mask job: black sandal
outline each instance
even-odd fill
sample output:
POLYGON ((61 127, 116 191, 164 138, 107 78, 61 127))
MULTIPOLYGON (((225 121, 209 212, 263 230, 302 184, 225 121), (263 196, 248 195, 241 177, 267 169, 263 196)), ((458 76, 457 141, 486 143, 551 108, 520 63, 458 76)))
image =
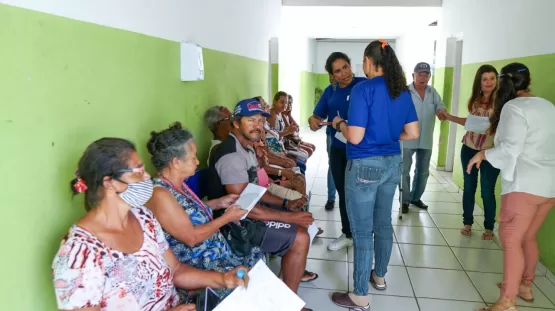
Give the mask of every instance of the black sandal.
POLYGON ((310 276, 311 276, 312 274, 313 278, 306 280, 301 279, 301 282, 306 283, 308 283, 316 280, 317 278, 318 280, 319 275, 315 273, 311 272, 310 273, 307 269, 306 271, 305 269, 303 277, 310 276))

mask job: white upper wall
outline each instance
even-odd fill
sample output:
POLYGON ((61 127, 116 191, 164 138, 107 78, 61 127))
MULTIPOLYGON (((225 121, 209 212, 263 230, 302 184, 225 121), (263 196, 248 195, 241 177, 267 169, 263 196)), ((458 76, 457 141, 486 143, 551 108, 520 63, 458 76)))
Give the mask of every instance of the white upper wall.
MULTIPOLYGON (((317 41, 316 46, 316 58, 315 73, 326 74, 325 65, 327 58, 334 52, 341 52, 346 54, 351 60, 352 71, 358 76, 364 76, 362 72, 362 66, 364 50, 373 39, 369 39, 365 41, 317 41)), ((396 43, 390 42, 391 46, 395 49, 396 43)))
POLYGON ((283 0, 283 5, 288 6, 388 6, 411 7, 418 6, 441 7, 442 0, 283 0))
POLYGON ((130 31, 174 41, 189 41, 197 43, 203 47, 265 61, 269 61, 269 38, 279 36, 281 15, 281 0, 166 0, 162 1, 150 0, 0 0, 0 3, 7 4, 69 18, 130 31))
POLYGON ((443 39, 449 36, 458 36, 463 38, 463 51, 462 64, 476 63, 527 56, 555 53, 555 36, 551 27, 555 10, 555 0, 548 0, 443 0, 443 15, 438 25, 443 29, 443 39))
POLYGON ((420 62, 426 62, 433 66, 434 66, 434 43, 437 38, 438 31, 437 27, 423 27, 414 30, 402 36, 396 40, 396 46, 395 51, 400 63, 402 66, 407 78, 407 82, 412 82, 412 75, 415 65, 420 62))

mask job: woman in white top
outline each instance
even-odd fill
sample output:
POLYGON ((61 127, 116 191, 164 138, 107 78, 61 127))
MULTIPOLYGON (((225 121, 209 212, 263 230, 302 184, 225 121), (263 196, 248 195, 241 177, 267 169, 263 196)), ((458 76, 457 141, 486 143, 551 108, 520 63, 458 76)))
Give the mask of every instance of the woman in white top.
POLYGON ((529 93, 530 80, 530 71, 524 64, 514 63, 504 67, 501 71, 494 115, 490 118, 491 126, 490 131, 495 134, 494 148, 479 152, 470 162, 467 169, 470 171, 475 164, 478 168, 482 161, 486 160, 501 171, 502 185, 502 193, 499 234, 504 250, 504 282, 497 285, 501 288, 501 296, 495 304, 479 310, 501 311, 516 310, 516 296, 528 302, 533 301, 532 286, 539 254, 536 238, 536 234, 555 202, 555 145, 549 142, 549 138, 555 136, 555 106, 550 102, 529 93))

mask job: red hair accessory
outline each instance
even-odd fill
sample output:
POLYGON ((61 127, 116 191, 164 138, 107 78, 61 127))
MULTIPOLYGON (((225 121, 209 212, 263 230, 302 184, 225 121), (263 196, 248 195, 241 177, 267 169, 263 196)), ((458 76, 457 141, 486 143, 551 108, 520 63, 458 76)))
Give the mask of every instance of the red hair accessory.
POLYGON ((385 40, 380 39, 380 40, 377 41, 381 43, 382 43, 381 48, 383 49, 387 46, 389 45, 387 41, 385 40))
POLYGON ((85 192, 88 188, 84 181, 84 180, 79 177, 78 177, 76 181, 73 186, 74 188, 77 193, 81 193, 85 192))
POLYGON ((73 186, 74 190, 78 193, 82 193, 85 192, 88 188, 85 182, 82 178, 79 177, 79 171, 77 171, 76 170, 75 175, 77 178, 73 186))

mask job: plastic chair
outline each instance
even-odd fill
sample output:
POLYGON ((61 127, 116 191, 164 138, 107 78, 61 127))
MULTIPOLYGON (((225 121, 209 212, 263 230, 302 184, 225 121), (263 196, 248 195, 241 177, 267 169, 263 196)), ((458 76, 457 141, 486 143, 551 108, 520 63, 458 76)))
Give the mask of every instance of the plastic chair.
POLYGON ((208 170, 207 168, 203 168, 197 170, 194 175, 185 180, 185 182, 190 189, 201 199, 205 197, 206 195, 206 188, 205 190, 207 179, 208 170))

